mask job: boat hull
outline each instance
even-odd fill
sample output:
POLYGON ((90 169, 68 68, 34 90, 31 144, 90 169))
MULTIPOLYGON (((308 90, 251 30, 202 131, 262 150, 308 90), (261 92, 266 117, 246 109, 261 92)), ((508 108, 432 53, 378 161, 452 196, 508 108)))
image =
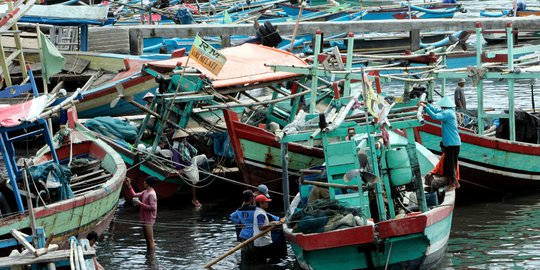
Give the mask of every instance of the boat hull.
MULTIPOLYGON (((143 181, 149 176, 157 177, 159 180, 154 187, 157 195, 161 199, 170 197, 177 193, 177 192, 184 183, 183 181, 176 172, 176 171, 166 166, 161 165, 151 160, 147 159, 141 160, 142 157, 137 155, 137 152, 128 149, 110 138, 100 135, 100 138, 116 151, 122 158, 128 168, 127 176, 133 181, 133 187, 137 190, 143 190, 143 181)), ((130 201, 131 197, 130 193, 124 187, 123 194, 126 200, 130 201)))
MULTIPOLYGON (((281 183, 282 169, 280 144, 276 140, 274 134, 266 131, 264 129, 244 124, 238 121, 238 116, 232 111, 228 110, 224 110, 224 115, 227 126, 231 144, 234 150, 235 160, 242 174, 244 182, 251 185, 257 185, 263 183, 269 185, 270 189, 278 190, 282 189, 281 183)), ((324 155, 322 149, 304 146, 299 144, 288 143, 288 148, 289 164, 288 162, 289 171, 292 175, 297 174, 299 170, 315 166, 320 165, 324 162, 324 155)), ((295 185, 290 187, 293 191, 299 188, 295 185)))
MULTIPOLYGON (((88 156, 94 159, 101 160, 101 165, 111 176, 101 186, 73 198, 49 204, 45 207, 34 207, 36 225, 44 228, 46 236, 51 243, 62 245, 67 244, 66 240, 71 236, 80 237, 91 231, 102 232, 107 228, 111 221, 118 203, 120 193, 126 173, 126 167, 120 156, 104 142, 89 134, 84 132, 73 113, 71 111, 69 123, 72 130, 70 137, 72 144, 68 142, 56 150, 59 160, 67 160, 72 156, 88 156)), ((27 211, 23 214, 19 214, 0 219, 0 236, 9 235, 11 230, 14 229, 31 234, 30 227, 30 219, 27 211)), ((33 160, 37 164, 52 160, 49 150, 41 149, 33 160)))
MULTIPOLYGON (((537 165, 540 161, 540 145, 520 142, 512 142, 507 140, 477 135, 466 131, 462 128, 460 135, 462 142, 459 156, 460 172, 460 176, 463 181, 463 189, 477 189, 498 191, 502 193, 509 192, 522 192, 526 190, 540 188, 540 170, 537 165)), ((441 129, 439 124, 433 121, 426 121, 426 125, 418 128, 421 143, 433 152, 437 154, 442 154, 439 145, 441 139, 441 129)))

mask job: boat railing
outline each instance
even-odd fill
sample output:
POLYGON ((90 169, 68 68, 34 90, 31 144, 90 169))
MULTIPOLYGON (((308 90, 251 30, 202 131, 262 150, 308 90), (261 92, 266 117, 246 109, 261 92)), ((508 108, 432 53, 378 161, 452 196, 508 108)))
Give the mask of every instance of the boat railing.
MULTIPOLYGON (((478 101, 477 113, 478 117, 478 135, 484 135, 485 131, 486 119, 495 117, 509 119, 509 124, 510 134, 509 139, 516 142, 516 130, 514 84, 517 79, 535 79, 540 78, 540 71, 537 67, 539 63, 538 58, 531 54, 540 50, 540 46, 537 45, 514 48, 514 32, 512 23, 507 23, 505 32, 507 43, 505 49, 488 52, 483 52, 482 38, 477 38, 476 51, 476 55, 477 59, 476 66, 458 69, 448 69, 438 70, 436 73, 437 78, 447 79, 448 78, 455 79, 460 78, 471 79, 476 87, 476 93, 478 101), (496 114, 488 113, 484 108, 484 94, 483 79, 506 79, 508 87, 508 113, 496 114), (514 58, 519 54, 524 54, 524 58, 514 58)), ((476 29, 476 33, 477 37, 481 37, 484 32, 481 24, 477 22, 476 29)))

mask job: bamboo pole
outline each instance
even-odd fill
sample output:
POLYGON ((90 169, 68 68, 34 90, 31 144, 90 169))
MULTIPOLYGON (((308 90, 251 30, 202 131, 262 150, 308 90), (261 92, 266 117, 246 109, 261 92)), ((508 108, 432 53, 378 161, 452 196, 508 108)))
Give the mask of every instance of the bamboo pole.
POLYGON ((203 109, 219 109, 237 107, 247 107, 260 105, 264 105, 276 103, 286 100, 290 99, 303 95, 307 94, 311 91, 304 91, 302 92, 301 92, 284 97, 270 100, 257 102, 253 103, 230 104, 225 104, 217 105, 205 106, 201 108, 203 109))

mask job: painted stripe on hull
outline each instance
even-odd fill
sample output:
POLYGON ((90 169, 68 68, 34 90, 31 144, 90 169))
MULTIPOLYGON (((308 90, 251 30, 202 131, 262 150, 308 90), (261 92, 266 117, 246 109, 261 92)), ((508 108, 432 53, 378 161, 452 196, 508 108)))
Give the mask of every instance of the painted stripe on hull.
MULTIPOLYGON (((506 176, 518 177, 521 174, 528 178, 532 175, 540 175, 540 168, 536 164, 540 163, 540 145, 527 144, 523 143, 511 143, 496 139, 460 134, 462 138, 462 145, 459 158, 461 162, 465 162, 478 167, 485 167, 487 172, 494 174, 499 173, 511 173, 515 174, 506 176)), ((432 151, 440 154, 440 149, 439 144, 440 140, 440 133, 431 129, 427 130, 422 127, 420 132, 422 143, 432 151)))

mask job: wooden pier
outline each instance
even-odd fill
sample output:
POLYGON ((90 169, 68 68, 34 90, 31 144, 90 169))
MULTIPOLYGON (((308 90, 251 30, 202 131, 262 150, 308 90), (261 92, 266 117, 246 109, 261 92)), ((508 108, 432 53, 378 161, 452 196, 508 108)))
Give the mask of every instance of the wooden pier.
MULTIPOLYGON (((379 20, 344 22, 301 22, 298 27, 297 34, 314 34, 318 29, 325 33, 362 32, 376 32, 380 33, 393 32, 409 32, 412 37, 418 37, 421 31, 449 31, 474 30, 476 23, 481 23, 483 29, 505 29, 507 23, 511 23, 514 29, 530 31, 540 29, 540 19, 533 17, 508 17, 504 18, 477 18, 455 19, 429 19, 407 20, 379 20)), ((144 38, 160 37, 167 38, 179 37, 184 38, 194 37, 198 33, 203 36, 220 36, 227 47, 230 36, 239 35, 255 36, 254 26, 250 24, 229 25, 219 24, 212 25, 208 24, 192 24, 190 25, 142 25, 110 27, 108 31, 100 31, 101 28, 91 29, 89 35, 90 42, 102 39, 106 41, 124 32, 121 47, 117 41, 114 45, 122 49, 129 48, 130 53, 136 55, 142 54, 142 42, 144 38)), ((281 35, 292 35, 295 25, 294 21, 289 23, 279 23, 275 24, 281 35)))

